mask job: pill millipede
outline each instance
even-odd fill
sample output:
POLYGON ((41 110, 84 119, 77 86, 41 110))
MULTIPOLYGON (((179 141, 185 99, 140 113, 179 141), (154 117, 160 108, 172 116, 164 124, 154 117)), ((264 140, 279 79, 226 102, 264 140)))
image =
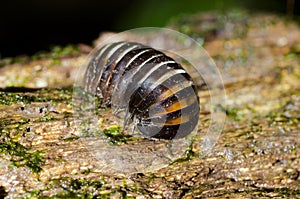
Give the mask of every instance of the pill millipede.
POLYGON ((162 52, 151 47, 139 43, 122 41, 113 43, 106 44, 95 52, 88 64, 84 76, 84 82, 83 86, 86 91, 94 94, 100 98, 102 102, 102 106, 107 107, 114 105, 126 112, 125 116, 124 123, 128 124, 134 122, 135 126, 142 135, 147 138, 174 139, 185 137, 195 129, 198 123, 200 110, 199 99, 194 81, 184 68, 173 59, 162 52))

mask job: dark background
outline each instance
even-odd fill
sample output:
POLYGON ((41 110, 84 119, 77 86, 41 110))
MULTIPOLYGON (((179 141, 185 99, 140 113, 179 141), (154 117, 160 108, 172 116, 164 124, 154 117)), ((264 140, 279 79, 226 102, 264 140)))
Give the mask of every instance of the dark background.
POLYGON ((202 11, 216 10, 223 11, 235 8, 245 8, 251 11, 269 11, 285 15, 292 14, 299 17, 300 11, 299 0, 197 0, 124 0, 120 1, 112 0, 108 1, 94 0, 25 0, 21 1, 11 0, 0 3, 0 57, 15 56, 25 54, 30 55, 42 50, 47 50, 54 45, 61 45, 82 43, 89 44, 96 39, 101 31, 122 31, 137 27, 156 26, 165 26, 172 18, 182 14, 191 14, 202 11), (287 8, 287 1, 294 2, 293 10, 287 8))

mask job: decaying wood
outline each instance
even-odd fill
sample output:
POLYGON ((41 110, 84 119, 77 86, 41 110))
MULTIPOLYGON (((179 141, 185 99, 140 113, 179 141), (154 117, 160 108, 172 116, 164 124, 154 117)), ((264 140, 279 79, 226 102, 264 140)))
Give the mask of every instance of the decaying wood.
MULTIPOLYGON (((51 197, 97 197, 180 198, 207 197, 215 198, 276 197, 300 198, 300 44, 300 27, 295 23, 284 18, 268 14, 251 15, 242 13, 230 13, 226 16, 211 13, 191 16, 170 25, 170 27, 182 31, 189 27, 185 33, 204 40, 204 46, 216 63, 223 77, 227 98, 225 110, 227 114, 226 122, 217 143, 209 153, 200 157, 192 153, 198 146, 193 146, 187 157, 157 170, 129 174, 104 172, 97 163, 97 159, 93 153, 93 147, 105 147, 107 143, 95 145, 91 144, 96 140, 83 140, 78 138, 76 133, 79 127, 76 123, 77 118, 72 105, 72 86, 75 79, 77 70, 86 58, 86 53, 58 58, 60 62, 55 62, 50 58, 11 64, 3 64, 0 70, 0 85, 1 89, 0 108, 0 155, 0 196, 14 197, 36 197, 40 196, 51 197)), ((209 111, 204 104, 198 131, 208 128, 209 122, 209 111)), ((102 119, 99 124, 104 125, 104 129, 114 125, 113 121, 102 119)), ((208 100, 209 94, 202 92, 203 101, 208 100)), ((152 144, 144 142, 144 150, 152 144)), ((104 34, 98 41, 103 41, 104 34)))

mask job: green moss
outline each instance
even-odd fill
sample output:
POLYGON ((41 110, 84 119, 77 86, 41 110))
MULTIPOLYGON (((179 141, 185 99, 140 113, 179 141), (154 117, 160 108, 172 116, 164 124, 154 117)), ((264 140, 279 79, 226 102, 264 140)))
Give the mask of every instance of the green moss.
POLYGON ((298 44, 299 45, 295 44, 291 46, 293 47, 290 48, 291 53, 296 54, 298 54, 299 56, 300 52, 300 45, 298 44))
POLYGON ((300 120, 300 112, 299 105, 296 104, 300 102, 295 101, 296 99, 294 100, 290 100, 288 101, 279 108, 271 112, 267 115, 269 125, 277 124, 278 125, 287 125, 285 124, 292 125, 298 125, 298 124, 300 120))
POLYGON ((69 137, 64 139, 64 141, 69 142, 71 142, 79 139, 81 137, 76 136, 74 137, 69 137))
POLYGON ((285 187, 281 188, 262 188, 258 191, 256 190, 253 194, 253 195, 263 197, 268 197, 271 192, 273 196, 278 197, 284 198, 288 197, 299 196, 300 194, 300 189, 292 189, 285 187))
POLYGON ((55 46, 51 47, 51 54, 53 58, 63 56, 77 55, 80 52, 77 46, 69 44, 70 45, 64 46, 55 46))
MULTIPOLYGON (((254 188, 248 189, 230 189, 226 191, 225 190, 217 191, 214 193, 214 197, 228 198, 232 197, 237 198, 235 197, 242 198, 249 197, 249 195, 255 198, 257 197, 270 198, 294 198, 300 195, 300 189, 292 189, 285 187, 282 188, 260 188, 252 189, 254 188)), ((210 186, 212 185, 207 185, 207 187, 211 187, 212 189, 214 188, 210 186)))
POLYGON ((33 101, 35 97, 33 98, 34 97, 25 96, 18 94, 14 93, 0 92, 0 104, 9 105, 11 105, 15 103, 20 102, 27 104, 31 101, 33 101))
POLYGON ((37 90, 36 92, 23 92, 26 91, 27 91, 25 87, 22 93, 22 88, 15 89, 15 90, 12 88, 8 88, 8 90, 12 90, 14 92, 8 92, 0 91, 0 104, 5 105, 11 105, 17 103, 30 104, 28 103, 35 102, 53 102, 51 103, 63 102, 67 104, 72 104, 72 90, 71 88, 59 89, 45 89, 37 90))
POLYGON ((290 53, 285 55, 284 54, 284 58, 286 61, 293 60, 294 60, 299 57, 298 56, 296 53, 290 53))
POLYGON ((27 63, 33 60, 48 59, 52 59, 53 61, 51 65, 61 64, 60 58, 65 57, 77 56, 81 53, 79 49, 76 45, 74 45, 68 44, 70 45, 62 46, 52 46, 50 50, 51 51, 40 51, 31 56, 23 55, 15 57, 8 57, 1 59, 1 54, 0 57, 0 67, 7 65, 19 63, 27 63))
POLYGON ((75 45, 69 45, 65 46, 52 46, 50 50, 50 52, 41 51, 36 53, 30 57, 32 59, 30 60, 48 59, 53 59, 55 63, 53 64, 57 64, 60 63, 60 58, 68 56, 68 57, 73 56, 79 55, 80 53, 80 52, 79 48, 75 45))
POLYGON ((39 190, 35 190, 31 191, 28 191, 23 198, 25 199, 40 198, 39 196, 40 192, 39 190))
POLYGON ((194 150, 193 152, 193 144, 197 139, 195 136, 192 140, 192 141, 189 146, 185 152, 185 156, 181 158, 179 158, 170 163, 170 165, 177 163, 179 163, 189 161, 193 158, 195 157, 199 157, 199 153, 198 155, 194 150))
POLYGON ((53 58, 51 64, 50 62, 50 66, 56 65, 60 65, 61 63, 61 59, 57 58, 53 58))
POLYGON ((0 59, 0 67, 2 67, 7 65, 20 63, 21 64, 28 63, 30 61, 30 57, 22 55, 23 56, 11 57, 6 57, 2 59, 0 59))
POLYGON ((252 140, 254 139, 253 134, 253 133, 262 132, 263 130, 262 126, 259 126, 255 124, 255 125, 250 124, 251 126, 247 128, 248 129, 244 131, 237 135, 236 134, 237 139, 238 137, 242 137, 246 136, 246 138, 244 139, 248 140, 252 140))
POLYGON ((0 123, 0 130, 6 129, 4 130, 16 129, 18 133, 19 132, 23 130, 24 130, 24 129, 23 125, 27 124, 30 120, 31 119, 23 119, 18 121, 14 121, 14 123, 11 118, 1 118, 0 123))
POLYGON ((18 167, 23 167, 23 166, 27 167, 34 173, 38 173, 42 170, 42 166, 44 163, 43 157, 42 156, 43 152, 41 151, 34 151, 32 152, 30 148, 24 146, 18 142, 18 138, 23 134, 26 128, 24 125, 28 123, 31 120, 27 119, 18 122, 12 123, 9 124, 9 120, 0 123, 0 154, 5 155, 9 155, 10 159, 12 165, 18 167))
POLYGON ((56 162, 67 162, 61 157, 63 156, 56 156, 55 159, 56 162))
POLYGON ((121 130, 122 130, 121 127, 120 127, 116 125, 113 125, 109 127, 108 128, 103 130, 103 134, 108 138, 110 143, 115 145, 118 144, 127 143, 129 141, 136 140, 132 136, 123 134, 121 130))
POLYGON ((244 114, 243 114, 239 111, 241 110, 237 108, 234 108, 230 109, 226 109, 225 112, 227 116, 235 121, 240 121, 244 118, 244 114))
POLYGON ((37 94, 37 96, 40 96, 44 99, 42 100, 46 100, 46 102, 51 102, 53 103, 62 102, 66 104, 72 104, 72 94, 73 88, 71 87, 67 88, 61 89, 41 89, 37 94))
MULTIPOLYGON (((29 152, 23 154, 25 155, 21 157, 23 158, 18 158, 17 160, 13 160, 12 163, 13 166, 21 167, 22 166, 26 166, 30 168, 31 172, 35 173, 39 173, 42 169, 42 167, 41 167, 44 163, 44 161, 41 154, 43 153, 40 151, 34 151, 36 152, 28 153, 29 152)), ((20 147, 21 149, 21 151, 19 152, 27 150, 27 148, 23 148, 22 145, 20 145, 17 143, 20 147)))
POLYGON ((137 186, 132 185, 128 186, 126 182, 122 184, 124 185, 111 187, 106 185, 107 183, 105 179, 103 178, 97 181, 93 181, 82 179, 74 179, 66 177, 66 178, 53 179, 49 181, 48 186, 43 189, 45 190, 38 190, 32 191, 27 193, 25 198, 110 198, 114 196, 125 198, 135 198, 127 192, 142 193, 142 190, 138 189, 137 186), (46 191, 50 189, 54 189, 54 188, 58 190, 56 194, 51 196, 44 196, 42 191, 46 191))
POLYGON ((280 193, 280 197, 284 197, 296 195, 300 196, 300 189, 298 189, 294 190, 286 187, 282 188, 275 189, 275 191, 280 193))
POLYGON ((18 56, 14 58, 14 63, 25 63, 29 61, 28 56, 18 56))
POLYGON ((43 115, 42 117, 35 121, 36 122, 47 122, 51 121, 60 120, 59 118, 55 118, 54 116, 50 115, 43 115))
POLYGON ((0 131, 2 140, 4 140, 0 142, 0 154, 9 155, 10 155, 10 160, 13 166, 20 167, 25 166, 29 168, 30 168, 31 172, 35 173, 39 173, 42 169, 42 164, 43 166, 44 162, 42 155, 42 151, 38 151, 30 152, 30 148, 28 148, 24 146, 18 142, 13 139, 9 134, 5 132, 1 129, 0 131))

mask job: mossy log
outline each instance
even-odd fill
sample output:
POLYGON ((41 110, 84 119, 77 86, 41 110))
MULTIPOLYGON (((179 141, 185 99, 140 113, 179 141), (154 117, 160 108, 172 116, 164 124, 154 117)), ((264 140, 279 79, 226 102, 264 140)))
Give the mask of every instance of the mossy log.
MULTIPOLYGON (((227 98, 225 110, 227 116, 225 125, 216 145, 208 154, 200 157, 192 153, 193 149, 184 158, 158 170, 128 174, 117 173, 111 174, 104 173, 98 168, 97 161, 91 152, 76 134, 72 96, 76 71, 84 61, 90 48, 85 47, 61 49, 52 52, 23 59, 4 59, 0 61, 0 155, 0 197, 53 198, 111 198, 218 198, 284 197, 300 199, 300 28, 298 24, 286 18, 269 14, 252 14, 242 11, 236 11, 225 14, 207 13, 179 18, 171 23, 169 27, 180 31, 202 42, 204 47, 216 63, 223 77, 227 98)), ((114 131, 119 129, 111 123, 103 121, 108 137, 116 142, 114 131)), ((200 127, 208 126, 208 120, 203 120, 200 127)), ((104 34, 95 43, 101 42, 105 36, 104 34)), ((204 93, 202 99, 209 98, 204 93)))

